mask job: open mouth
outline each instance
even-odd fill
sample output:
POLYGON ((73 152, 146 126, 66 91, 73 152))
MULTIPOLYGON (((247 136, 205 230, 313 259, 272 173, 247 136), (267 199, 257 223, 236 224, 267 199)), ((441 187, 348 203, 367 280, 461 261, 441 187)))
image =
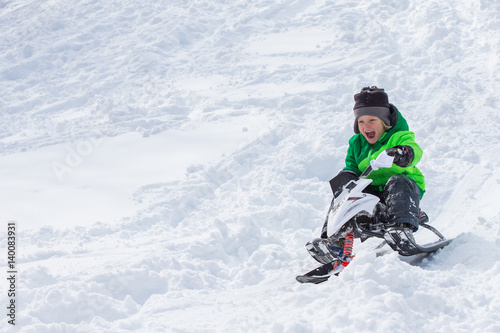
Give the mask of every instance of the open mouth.
POLYGON ((365 132, 366 137, 369 139, 374 139, 376 134, 375 131, 371 131, 369 132, 365 132))

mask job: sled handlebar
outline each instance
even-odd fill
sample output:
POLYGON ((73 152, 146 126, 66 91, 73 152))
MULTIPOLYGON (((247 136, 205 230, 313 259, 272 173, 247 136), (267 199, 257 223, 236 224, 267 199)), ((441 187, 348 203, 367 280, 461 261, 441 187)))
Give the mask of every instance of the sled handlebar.
POLYGON ((370 164, 367 168, 361 175, 359 178, 365 178, 373 171, 375 171, 382 168, 388 168, 392 166, 394 160, 394 156, 389 156, 386 151, 383 151, 383 152, 379 154, 377 158, 371 161, 370 160, 370 164))

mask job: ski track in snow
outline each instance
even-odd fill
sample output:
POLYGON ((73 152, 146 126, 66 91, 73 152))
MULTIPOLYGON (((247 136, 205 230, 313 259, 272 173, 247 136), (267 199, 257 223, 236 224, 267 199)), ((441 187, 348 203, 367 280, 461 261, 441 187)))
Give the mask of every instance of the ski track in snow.
MULTIPOLYGON (((303 0, 215 1, 52 1, 48 2, 11 0, 0 3, 0 164, 4 186, 2 218, 18 221, 17 329, 22 332, 331 332, 500 332, 500 213, 497 200, 500 191, 498 109, 499 1, 307 1, 303 0), (383 87, 407 119, 425 153, 419 166, 426 177, 427 191, 421 204, 435 227, 454 242, 421 261, 407 262, 393 253, 378 257, 370 251, 376 242, 355 243, 356 259, 338 276, 320 285, 299 285, 293 277, 318 266, 306 252, 303 244, 318 236, 331 197, 328 181, 343 165, 348 138, 352 135, 352 95, 368 84, 383 87), (51 224, 35 221, 44 211, 68 213, 51 224), (82 201, 100 194, 124 204, 116 209, 113 200, 100 206, 82 201), (54 161, 69 169, 58 181, 54 161), (23 213, 28 222, 14 214, 23 213)), ((2 268, 7 266, 6 227, 1 233, 2 268)), ((9 304, 7 279, 3 279, 0 306, 9 304)), ((14 330, 5 316, 0 325, 2 331, 14 330)), ((425 230, 416 237, 426 241, 425 230)))

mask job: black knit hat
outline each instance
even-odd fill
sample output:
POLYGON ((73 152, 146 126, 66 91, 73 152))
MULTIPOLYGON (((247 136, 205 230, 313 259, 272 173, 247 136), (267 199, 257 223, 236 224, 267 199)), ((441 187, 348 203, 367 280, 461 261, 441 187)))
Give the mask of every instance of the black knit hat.
POLYGON ((384 91, 384 89, 380 89, 375 86, 363 88, 360 93, 355 94, 354 97, 355 104, 353 109, 355 117, 354 127, 354 131, 356 134, 360 133, 357 122, 359 117, 367 115, 375 116, 379 118, 387 125, 391 125, 390 118, 390 105, 388 99, 388 95, 384 91))

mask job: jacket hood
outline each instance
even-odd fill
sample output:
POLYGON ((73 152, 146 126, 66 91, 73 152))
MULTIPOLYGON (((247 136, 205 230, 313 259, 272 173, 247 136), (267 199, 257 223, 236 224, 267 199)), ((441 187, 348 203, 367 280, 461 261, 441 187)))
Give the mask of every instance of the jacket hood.
POLYGON ((391 135, 396 132, 401 131, 407 131, 410 129, 406 120, 399 111, 393 104, 390 104, 390 122, 391 120, 390 126, 392 126, 392 128, 387 131, 387 134, 391 135))

